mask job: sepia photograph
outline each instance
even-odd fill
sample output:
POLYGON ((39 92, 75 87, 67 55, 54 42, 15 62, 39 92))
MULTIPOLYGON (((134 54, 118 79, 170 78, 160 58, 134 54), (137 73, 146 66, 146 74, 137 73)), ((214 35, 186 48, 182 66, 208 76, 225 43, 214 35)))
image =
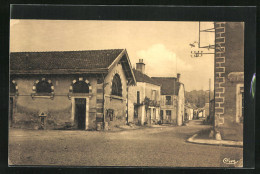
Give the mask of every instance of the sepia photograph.
POLYGON ((244 82, 244 22, 218 21, 158 21, 102 20, 59 20, 37 19, 10 19, 10 48, 9 111, 8 166, 38 166, 127 167, 200 167, 243 168, 244 82))

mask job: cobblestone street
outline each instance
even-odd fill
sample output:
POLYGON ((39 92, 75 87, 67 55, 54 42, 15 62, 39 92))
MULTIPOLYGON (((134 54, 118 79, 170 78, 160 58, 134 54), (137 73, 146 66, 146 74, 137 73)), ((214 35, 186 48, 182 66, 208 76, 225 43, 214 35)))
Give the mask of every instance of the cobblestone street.
POLYGON ((13 165, 55 165, 78 166, 158 166, 181 167, 216 167, 223 166, 223 158, 242 158, 243 152, 243 148, 194 144, 186 142, 188 138, 200 130, 210 128, 206 125, 202 125, 200 120, 193 120, 186 126, 175 127, 171 126, 156 126, 149 128, 111 132, 83 131, 39 130, 32 130, 10 129, 9 136, 9 163, 13 165))

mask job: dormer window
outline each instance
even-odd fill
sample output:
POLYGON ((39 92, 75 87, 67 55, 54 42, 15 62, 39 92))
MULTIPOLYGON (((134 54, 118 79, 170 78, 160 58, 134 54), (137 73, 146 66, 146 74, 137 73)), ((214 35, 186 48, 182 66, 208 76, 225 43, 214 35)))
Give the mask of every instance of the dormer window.
POLYGON ((115 74, 112 82, 112 93, 110 94, 118 96, 120 96, 121 98, 122 94, 122 85, 120 77, 118 74, 115 74))

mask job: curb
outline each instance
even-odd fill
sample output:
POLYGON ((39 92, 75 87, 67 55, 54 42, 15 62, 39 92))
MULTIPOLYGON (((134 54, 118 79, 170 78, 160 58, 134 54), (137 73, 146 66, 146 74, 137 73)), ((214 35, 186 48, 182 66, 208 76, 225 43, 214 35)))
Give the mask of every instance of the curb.
POLYGON ((199 144, 214 145, 221 145, 228 146, 243 147, 243 142, 239 141, 233 141, 223 140, 217 141, 219 140, 203 139, 195 139, 198 134, 194 134, 193 136, 187 139, 187 142, 199 144))

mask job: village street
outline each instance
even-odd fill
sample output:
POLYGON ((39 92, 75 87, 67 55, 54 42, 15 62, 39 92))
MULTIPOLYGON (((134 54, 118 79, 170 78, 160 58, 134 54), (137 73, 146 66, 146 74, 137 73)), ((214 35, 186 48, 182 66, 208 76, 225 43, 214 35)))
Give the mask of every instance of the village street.
POLYGON ((185 142, 189 137, 200 130, 209 128, 209 126, 201 124, 201 120, 193 120, 186 126, 175 127, 173 126, 155 126, 151 128, 145 128, 134 130, 129 130, 110 132, 67 130, 26 130, 10 129, 9 146, 9 163, 28 165, 60 165, 83 166, 158 166, 181 167, 217 167, 222 165, 223 158, 238 155, 242 156, 243 152, 242 148, 195 144, 185 142))

